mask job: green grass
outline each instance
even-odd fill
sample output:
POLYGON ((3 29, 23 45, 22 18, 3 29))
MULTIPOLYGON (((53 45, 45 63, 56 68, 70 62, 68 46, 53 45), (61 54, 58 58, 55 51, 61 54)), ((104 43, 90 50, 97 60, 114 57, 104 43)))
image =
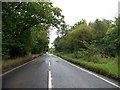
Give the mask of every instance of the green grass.
POLYGON ((120 78, 118 74, 118 65, 117 60, 118 62, 117 58, 100 58, 99 63, 95 63, 95 62, 89 60, 88 62, 88 60, 84 60, 84 58, 76 58, 71 54, 55 54, 61 57, 61 58, 65 58, 64 59, 73 63, 81 66, 85 68, 98 73, 106 76, 117 80, 120 78), (100 61, 101 59, 101 63, 100 61), (104 64, 103 62, 104 60, 104 64))
POLYGON ((15 59, 2 60, 2 73, 3 73, 18 66, 31 60, 41 55, 37 54, 34 54, 32 55, 28 55, 24 57, 15 58, 15 59))

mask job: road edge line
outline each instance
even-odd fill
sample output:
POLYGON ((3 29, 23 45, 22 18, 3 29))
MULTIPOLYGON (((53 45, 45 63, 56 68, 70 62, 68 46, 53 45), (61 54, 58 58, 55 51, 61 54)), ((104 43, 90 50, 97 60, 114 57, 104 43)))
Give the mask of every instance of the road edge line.
POLYGON ((0 77, 5 75, 19 68, 24 66, 33 61, 34 61, 34 59, 30 61, 18 66, 4 73, 0 75, 0 77))
MULTIPOLYGON (((92 72, 78 66, 63 59, 57 56, 59 58, 65 62, 66 62, 71 65, 79 69, 81 69, 81 70, 86 72, 102 80, 110 84, 119 88, 120 88, 120 86, 110 81, 103 78, 99 76, 94 73, 92 73, 92 72)), ((56 56, 55 54, 54 56, 56 56)))

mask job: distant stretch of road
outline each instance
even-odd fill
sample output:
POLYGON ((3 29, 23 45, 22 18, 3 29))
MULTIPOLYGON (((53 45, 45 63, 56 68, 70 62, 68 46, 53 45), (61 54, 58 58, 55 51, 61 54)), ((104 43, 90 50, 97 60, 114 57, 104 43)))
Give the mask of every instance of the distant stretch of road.
POLYGON ((95 74, 91 72, 80 67, 80 68, 54 55, 46 54, 44 55, 39 57, 35 59, 23 66, 12 71, 8 73, 3 75, 2 78, 2 88, 117 88, 120 87, 116 84, 108 80, 107 78, 99 76, 98 74, 95 74))

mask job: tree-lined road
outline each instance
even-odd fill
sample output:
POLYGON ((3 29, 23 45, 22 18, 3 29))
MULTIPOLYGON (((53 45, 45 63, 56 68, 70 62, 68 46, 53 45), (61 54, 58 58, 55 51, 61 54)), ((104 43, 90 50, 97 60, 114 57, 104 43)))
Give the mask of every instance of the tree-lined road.
POLYGON ((54 55, 45 54, 45 55, 39 57, 33 60, 27 64, 11 72, 4 75, 3 75, 2 79, 3 83, 3 88, 46 88, 50 87, 55 88, 117 88, 113 83, 109 82, 111 83, 106 82, 106 81, 99 78, 87 72, 82 69, 76 67, 72 65, 60 58, 54 55))

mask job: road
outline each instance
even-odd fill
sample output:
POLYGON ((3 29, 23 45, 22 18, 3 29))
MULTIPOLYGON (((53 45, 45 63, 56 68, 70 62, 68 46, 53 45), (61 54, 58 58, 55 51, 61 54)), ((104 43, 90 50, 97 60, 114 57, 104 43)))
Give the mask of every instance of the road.
POLYGON ((5 88, 117 88, 116 84, 113 83, 106 78, 100 76, 96 74, 95 75, 92 73, 83 69, 77 67, 56 56, 54 55, 45 54, 45 55, 39 57, 33 60, 27 64, 6 74, 2 76, 2 87, 5 88))

